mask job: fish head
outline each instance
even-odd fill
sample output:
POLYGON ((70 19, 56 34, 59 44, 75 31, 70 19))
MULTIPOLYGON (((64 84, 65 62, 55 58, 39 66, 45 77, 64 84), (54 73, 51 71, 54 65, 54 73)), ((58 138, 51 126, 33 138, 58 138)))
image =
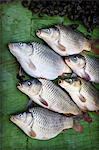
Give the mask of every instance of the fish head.
POLYGON ((79 91, 79 90, 81 87, 81 82, 80 78, 68 78, 63 80, 59 79, 58 84, 67 91, 69 92, 72 91, 79 91))
POLYGON ((21 59, 21 58, 30 56, 33 52, 33 50, 32 45, 24 43, 11 43, 9 44, 8 45, 8 46, 10 50, 10 51, 17 59, 21 59))
POLYGON ((31 79, 33 80, 26 80, 19 82, 17 88, 24 93, 29 96, 33 95, 31 96, 33 96, 38 94, 42 88, 42 84, 39 80, 35 79, 31 79))
POLYGON ((33 121, 33 117, 32 113, 28 112, 23 112, 25 113, 21 113, 16 115, 12 115, 10 118, 11 121, 19 127, 26 133, 28 134, 29 130, 30 130, 30 126, 33 121))
POLYGON ((66 64, 73 70, 77 70, 76 71, 78 70, 78 72, 80 68, 81 69, 85 67, 86 62, 84 56, 80 55, 69 55, 71 56, 66 56, 65 59, 66 64))
POLYGON ((46 41, 46 42, 51 43, 58 40, 56 39, 59 39, 59 32, 58 28, 54 27, 56 28, 43 29, 37 30, 36 35, 40 38, 41 38, 46 41))

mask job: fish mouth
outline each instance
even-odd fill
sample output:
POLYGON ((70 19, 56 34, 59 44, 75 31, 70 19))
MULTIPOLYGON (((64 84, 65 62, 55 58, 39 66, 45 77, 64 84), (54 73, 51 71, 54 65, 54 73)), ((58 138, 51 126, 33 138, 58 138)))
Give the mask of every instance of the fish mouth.
POLYGON ((21 85, 23 84, 19 83, 18 82, 17 87, 20 91, 21 90, 23 86, 21 85))
POLYGON ((58 80, 58 85, 61 85, 63 82, 63 80, 61 79, 58 80))
POLYGON ((10 119, 13 123, 16 123, 16 120, 15 116, 11 116, 10 119))
POLYGON ((69 57, 65 57, 65 61, 67 64, 71 62, 70 61, 69 57))
POLYGON ((36 33, 37 36, 39 37, 41 34, 41 30, 37 30, 36 33))
POLYGON ((60 79, 58 81, 58 85, 59 85, 64 88, 65 88, 69 83, 64 80, 60 79))
POLYGON ((9 43, 8 46, 11 51, 13 48, 14 47, 12 43, 9 43))
POLYGON ((10 121, 14 123, 15 124, 20 127, 20 123, 21 123, 19 119, 17 118, 15 118, 17 117, 12 115, 10 118, 10 121))

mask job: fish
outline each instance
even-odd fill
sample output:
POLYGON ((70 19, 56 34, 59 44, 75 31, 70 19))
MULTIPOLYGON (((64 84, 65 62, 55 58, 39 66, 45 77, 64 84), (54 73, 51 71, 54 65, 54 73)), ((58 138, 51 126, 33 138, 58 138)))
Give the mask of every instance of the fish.
POLYGON ((51 111, 40 107, 35 107, 30 109, 26 112, 24 112, 16 115, 12 115, 10 118, 11 121, 15 124, 22 130, 23 130, 25 134, 34 139, 43 140, 47 140, 51 139, 55 137, 59 134, 64 130, 72 128, 77 131, 82 133, 83 131, 83 126, 81 126, 79 122, 80 118, 76 116, 77 117, 67 117, 65 116, 51 111))
POLYGON ((47 46, 40 44, 36 42, 31 42, 33 43, 27 43, 29 44, 23 43, 12 43, 8 44, 10 51, 16 58, 25 72, 29 75, 36 78, 43 78, 53 80, 65 73, 70 73, 71 71, 71 70, 65 63, 62 58, 62 57, 57 54, 47 46))
POLYGON ((40 29, 36 31, 36 35, 40 38, 44 40, 54 51, 62 56, 66 56, 70 55, 77 54, 81 53, 83 51, 94 52, 94 53, 99 55, 99 49, 95 47, 96 43, 99 44, 99 40, 98 39, 96 40, 90 40, 85 37, 84 34, 76 30, 76 28, 79 26, 74 24, 72 25, 65 26, 63 25, 56 25, 53 27, 44 29, 40 29))
POLYGON ((91 82, 89 82, 81 78, 77 77, 78 78, 71 78, 63 80, 60 79, 58 82, 58 83, 61 87, 67 91, 72 98, 73 100, 77 105, 83 112, 90 111, 97 111, 95 112, 99 111, 99 90, 96 89, 91 82))
POLYGON ((80 110, 70 97, 70 96, 59 87, 52 82, 52 81, 44 79, 32 79, 30 80, 25 80, 20 83, 20 82, 18 83, 17 88, 22 92, 27 95, 30 99, 31 100, 38 104, 39 105, 50 110, 67 115, 77 115, 83 113, 80 110))
POLYGON ((85 79, 85 80, 97 83, 99 83, 99 59, 98 57, 94 57, 87 55, 89 54, 82 53, 80 54, 68 56, 65 57, 65 61, 66 63, 73 71, 75 73, 80 77, 85 79))

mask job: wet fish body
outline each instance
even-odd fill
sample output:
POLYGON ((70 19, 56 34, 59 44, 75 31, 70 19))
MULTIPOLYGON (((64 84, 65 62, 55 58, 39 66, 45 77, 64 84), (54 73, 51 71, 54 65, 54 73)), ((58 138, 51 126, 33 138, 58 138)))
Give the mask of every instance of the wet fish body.
POLYGON ((75 55, 67 56, 65 59, 65 61, 72 70, 79 76, 80 76, 80 77, 93 82, 99 83, 99 58, 92 57, 84 53, 81 53, 81 55, 77 54, 79 55, 75 55))
POLYGON ((78 126, 75 123, 75 122, 77 119, 72 118, 74 117, 66 117, 57 113, 53 112, 43 108, 37 107, 33 108, 28 110, 30 111, 22 113, 11 117, 10 120, 22 129, 29 137, 41 140, 48 140, 55 137, 56 136, 60 133, 65 129, 74 128, 78 129, 79 131, 83 131, 82 130, 82 127, 79 125, 78 126), (78 128, 80 126, 81 128, 81 130, 78 128))
POLYGON ((82 111, 98 111, 99 109, 99 91, 89 82, 87 82, 87 81, 80 78, 76 78, 78 79, 69 79, 61 80, 59 81, 59 85, 63 88, 69 93, 73 100, 78 106, 82 111))
POLYGON ((32 80, 28 80, 20 84, 19 83, 18 89, 30 97, 30 99, 31 99, 38 104, 41 105, 41 106, 54 111, 60 113, 62 113, 66 115, 68 114, 72 114, 76 115, 81 114, 81 112, 77 106, 72 100, 69 95, 62 90, 62 89, 57 86, 51 81, 43 79, 38 79, 40 80, 34 79, 32 80), (29 85, 30 83, 30 87, 29 85))
POLYGON ((18 62, 19 62, 26 73, 33 77, 44 78, 52 80, 56 79, 59 76, 66 72, 67 73, 71 72, 70 68, 66 65, 61 57, 48 47, 42 44, 41 44, 34 42, 30 43, 32 44, 20 43, 13 43, 9 44, 9 48, 11 53, 17 58, 18 62))
POLYGON ((42 39, 56 52, 62 56, 72 55, 74 54, 78 54, 82 52, 84 50, 89 51, 91 50, 91 46, 90 42, 86 39, 82 33, 72 29, 70 26, 69 26, 58 25, 53 28, 43 29, 38 30, 36 34, 37 34, 38 37, 42 39))

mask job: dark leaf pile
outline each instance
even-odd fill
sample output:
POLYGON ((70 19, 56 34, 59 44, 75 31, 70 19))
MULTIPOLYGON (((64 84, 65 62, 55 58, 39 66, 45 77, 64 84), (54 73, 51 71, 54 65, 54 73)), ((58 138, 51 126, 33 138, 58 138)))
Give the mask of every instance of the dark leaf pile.
POLYGON ((26 7, 34 13, 40 15, 38 16, 42 16, 44 14, 48 14, 46 15, 53 16, 57 15, 60 16, 66 16, 70 18, 72 20, 77 20, 82 21, 82 22, 87 28, 89 32, 93 30, 93 28, 99 25, 99 15, 98 11, 99 5, 98 1, 94 0, 63 0, 22 0, 22 4, 25 8, 26 7))

